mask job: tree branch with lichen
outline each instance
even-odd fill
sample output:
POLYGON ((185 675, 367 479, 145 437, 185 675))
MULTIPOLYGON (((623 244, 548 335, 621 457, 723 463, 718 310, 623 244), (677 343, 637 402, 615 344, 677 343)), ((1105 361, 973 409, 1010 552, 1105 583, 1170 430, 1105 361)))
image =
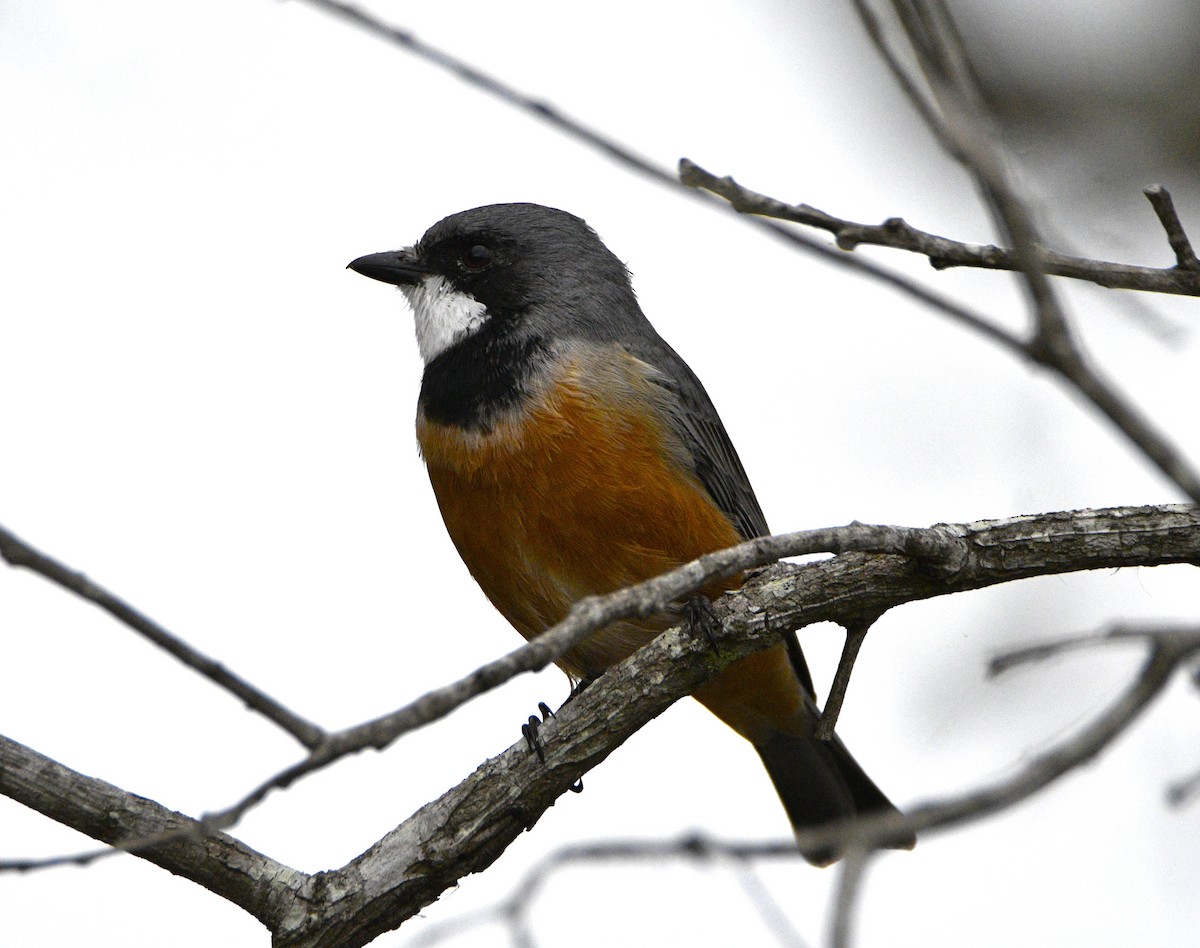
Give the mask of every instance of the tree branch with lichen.
MULTIPOLYGON (((311 876, 284 867, 227 836, 213 836, 214 824, 169 813, 151 801, 72 772, 11 742, 0 741, 0 791, 71 826, 195 880, 244 908, 271 928, 277 946, 360 946, 419 911, 464 875, 485 869, 580 777, 666 708, 741 657, 774 645, 784 633, 826 620, 849 626, 909 602, 1039 576, 1083 570, 1200 562, 1200 508, 1179 505, 1062 512, 921 529, 857 524, 762 538, 713 554, 637 586, 583 602, 547 636, 523 646, 544 661, 615 618, 658 610, 718 577, 783 557, 821 551, 840 553, 831 559, 800 565, 776 563, 715 604, 721 627, 715 645, 675 627, 601 677, 541 727, 544 760, 519 741, 341 868, 311 876), (224 881, 226 864, 236 867, 239 883, 224 881), (96 800, 78 790, 98 785, 96 800), (155 832, 138 840, 141 826, 155 832), (112 813, 127 815, 113 824, 112 813)), ((344 752, 392 742, 420 716, 469 700, 477 674, 379 720, 346 730, 338 746, 344 752)), ((870 848, 904 827, 860 821, 854 828, 832 827, 815 831, 870 848)), ((919 829, 935 824, 918 808, 905 824, 919 829)), ((992 812, 1005 801, 984 793, 979 812, 992 812)), ((968 819, 974 811, 959 808, 953 818, 968 819)), ((36 868, 27 860, 8 869, 36 868)))

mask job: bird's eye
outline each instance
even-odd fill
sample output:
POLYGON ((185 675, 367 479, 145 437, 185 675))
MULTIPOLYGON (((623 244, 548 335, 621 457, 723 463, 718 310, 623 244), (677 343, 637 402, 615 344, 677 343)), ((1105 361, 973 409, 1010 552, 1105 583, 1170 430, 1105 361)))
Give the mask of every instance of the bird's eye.
POLYGON ((482 270, 492 262, 494 254, 490 248, 482 244, 474 244, 462 252, 461 263, 467 270, 476 271, 482 270))

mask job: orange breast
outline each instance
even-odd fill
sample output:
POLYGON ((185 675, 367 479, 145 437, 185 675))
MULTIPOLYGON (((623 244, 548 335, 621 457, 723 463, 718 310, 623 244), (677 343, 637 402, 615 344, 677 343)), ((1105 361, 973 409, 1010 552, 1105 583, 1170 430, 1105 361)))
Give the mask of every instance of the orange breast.
MULTIPOLYGON (((646 379, 646 366, 614 346, 559 363, 543 389, 512 417, 483 434, 418 420, 418 438, 445 524, 464 561, 492 603, 528 639, 562 619, 573 602, 584 595, 607 593, 656 575, 707 552, 740 542, 739 535, 694 475, 679 462, 684 450, 660 419, 656 402, 664 395, 646 379)), ((615 624, 593 636, 559 664, 572 676, 592 677, 645 642, 670 623, 665 618, 615 624)), ((729 580, 704 591, 712 596, 737 583, 729 580)))

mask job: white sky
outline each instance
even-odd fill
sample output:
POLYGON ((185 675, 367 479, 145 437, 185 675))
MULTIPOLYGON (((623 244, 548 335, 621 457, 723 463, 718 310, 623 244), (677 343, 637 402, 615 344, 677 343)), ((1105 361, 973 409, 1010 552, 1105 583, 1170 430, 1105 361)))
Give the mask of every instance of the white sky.
MULTIPOLYGON (((581 214, 630 266, 646 313, 707 383, 777 531, 862 520, 919 525, 1049 510, 1182 499, 1069 393, 977 339, 868 282, 784 250, 744 227, 652 185, 381 42, 295 3, 11 1, 0 8, 0 523, 97 580, 309 718, 334 728, 389 710, 515 646, 519 640, 477 591, 442 530, 410 428, 421 367, 401 296, 343 269, 352 257, 409 243, 444 214, 487 202, 530 199, 581 214)), ((681 154, 772 194, 866 221, 895 215, 962 240, 992 239, 965 179, 926 142, 840 3, 374 4, 389 19, 672 165, 681 154)), ((1104 759, 1011 814, 880 860, 870 875, 859 922, 860 946, 1180 944, 1194 934, 1200 811, 1167 812, 1163 788, 1200 766, 1195 696, 1182 684, 1104 759)), ((881 620, 865 647, 840 730, 856 754, 898 804, 931 799, 1006 773, 1097 713, 1131 672, 1135 655, 1083 654, 996 682, 982 680, 986 658, 1010 645, 1090 629, 1110 618, 1195 618, 1196 572, 1175 568, 1056 578, 906 607, 881 620)), ((23 572, 0 570, 0 731, 76 768, 190 814, 221 807, 298 756, 292 742, 104 616, 23 572)), ((502 857, 378 945, 405 945, 426 926, 497 902, 538 858, 566 843, 615 836, 666 838, 699 828, 722 837, 779 838, 787 824, 751 749, 686 701, 631 740, 502 857)), ((561 702, 567 682, 555 671, 517 681, 385 752, 348 761, 270 800, 233 832, 252 846, 306 872, 339 866, 511 742, 538 701, 561 702)), ((260 925, 216 896, 131 857, 0 880, 0 945, 266 945, 260 925)), ((668 864, 569 870, 550 882, 532 917, 540 944, 767 943, 768 934, 731 870, 668 864)), ((1067 293, 1093 355, 1197 458, 1194 333, 1163 341, 1116 295, 1074 286, 1067 293)), ((1057 205, 1088 190, 1078 174, 1029 175, 1039 203, 1087 254, 1139 262, 1170 262, 1136 179, 1121 182, 1120 204, 1089 207, 1086 224, 1057 205)), ((809 945, 825 937, 834 873, 765 863, 758 874, 809 945)), ((939 273, 896 254, 871 253, 1018 326, 1024 316, 1006 274, 939 273)), ((38 856, 91 848, 84 838, 0 799, 0 856, 38 856)), ((839 642, 832 629, 813 628, 803 642, 826 677, 839 642)), ((1147 300, 1179 325, 1195 317, 1192 301, 1147 300)), ((474 929, 448 944, 495 945, 501 931, 474 929)), ((1179 187, 1176 201, 1197 222, 1198 194, 1179 187)))

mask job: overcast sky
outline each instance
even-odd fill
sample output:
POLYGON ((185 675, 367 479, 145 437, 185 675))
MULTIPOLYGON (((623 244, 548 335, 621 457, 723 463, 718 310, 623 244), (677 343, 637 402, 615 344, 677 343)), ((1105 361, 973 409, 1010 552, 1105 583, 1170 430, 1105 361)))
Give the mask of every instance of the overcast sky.
MULTIPOLYGON (((343 269, 353 257, 410 243, 443 215, 480 204, 523 199, 583 215, 630 268, 646 314, 706 382, 777 532, 860 520, 919 526, 1052 510, 1183 500, 1070 393, 987 343, 877 285, 769 242, 750 228, 642 179, 430 66, 299 3, 11 1, 0 7, 0 524, 95 579, 312 720, 336 728, 388 711, 508 650, 520 641, 477 590, 446 537, 415 447, 412 422, 421 364, 400 294, 343 269)), ((672 166, 682 155, 763 191, 862 221, 901 215, 917 226, 970 241, 994 239, 965 176, 935 151, 841 3, 616 3, 374 4, 379 14, 672 166)), ((867 879, 860 946, 1179 944, 1194 936, 1200 810, 1167 811, 1164 788, 1200 766, 1195 694, 1182 683, 1100 762, 1005 816, 880 859, 867 879)), ((1086 653, 987 682, 985 661, 1006 647, 1087 630, 1113 618, 1195 619, 1196 571, 1173 568, 1054 578, 905 607, 885 616, 867 641, 839 729, 861 762, 899 805, 931 800, 1002 776, 1097 714, 1137 666, 1137 652, 1086 653)), ((221 808, 297 757, 300 749, 230 699, 90 608, 23 572, 0 570, 0 731, 76 769, 190 814, 221 808)), ((406 945, 429 926, 495 904, 541 856, 572 842, 614 837, 663 838, 698 829, 726 838, 782 838, 788 824, 751 748, 688 700, 637 734, 499 859, 378 945, 406 945)), ((561 702, 568 683, 554 670, 518 680, 382 753, 353 758, 269 800, 232 832, 253 847, 306 872, 340 866, 512 741, 538 701, 561 702)), ((266 945, 264 930, 237 907, 138 859, 118 857, 87 868, 0 877, 0 945, 266 945)), ((531 916, 540 944, 769 944, 769 932, 732 867, 667 864, 571 869, 551 880, 531 916)), ((1197 459, 1195 301, 1143 299, 1158 317, 1090 286, 1064 290, 1092 356, 1197 459)), ((1089 256, 1166 265, 1171 257, 1135 179, 1118 181, 1119 204, 1087 205, 1089 179, 1064 166, 1020 171, 1053 228, 1089 256)), ((754 868, 806 944, 824 938, 835 874, 796 862, 754 868)), ((1025 325, 1020 292, 1007 274, 935 272, 897 253, 865 252, 1015 326, 1025 325)), ((0 798, 0 858, 86 850, 90 841, 0 798)), ((813 627, 802 639, 824 682, 841 643, 836 629, 813 627)), ((1200 196, 1190 182, 1171 182, 1183 212, 1200 234, 1200 196)), ((499 928, 466 929, 450 945, 496 945, 499 928)))

